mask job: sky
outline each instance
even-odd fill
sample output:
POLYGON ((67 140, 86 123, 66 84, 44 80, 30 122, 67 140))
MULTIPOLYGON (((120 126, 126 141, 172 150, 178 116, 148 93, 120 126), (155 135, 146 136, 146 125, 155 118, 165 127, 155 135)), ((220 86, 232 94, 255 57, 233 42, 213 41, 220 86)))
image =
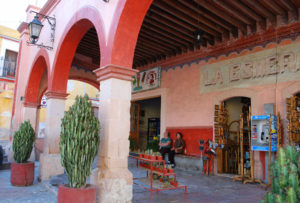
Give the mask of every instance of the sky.
POLYGON ((13 29, 17 29, 21 22, 25 21, 26 17, 26 13, 25 11, 29 4, 34 5, 38 7, 42 7, 47 1, 48 0, 0 0, 0 25, 2 25, 13 29))

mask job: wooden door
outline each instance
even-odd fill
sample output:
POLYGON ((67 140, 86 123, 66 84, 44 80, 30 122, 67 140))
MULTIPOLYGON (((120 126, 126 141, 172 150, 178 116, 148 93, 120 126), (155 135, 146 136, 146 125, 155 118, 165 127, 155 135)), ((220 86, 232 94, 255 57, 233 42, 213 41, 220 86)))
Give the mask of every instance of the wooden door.
POLYGON ((290 98, 287 98, 286 102, 287 108, 288 130, 289 144, 298 143, 300 143, 300 102, 300 98, 296 96, 294 96, 290 98))
POLYGON ((130 138, 134 141, 135 145, 135 149, 138 149, 139 147, 139 130, 140 112, 140 104, 135 102, 133 102, 131 103, 130 114, 130 138))

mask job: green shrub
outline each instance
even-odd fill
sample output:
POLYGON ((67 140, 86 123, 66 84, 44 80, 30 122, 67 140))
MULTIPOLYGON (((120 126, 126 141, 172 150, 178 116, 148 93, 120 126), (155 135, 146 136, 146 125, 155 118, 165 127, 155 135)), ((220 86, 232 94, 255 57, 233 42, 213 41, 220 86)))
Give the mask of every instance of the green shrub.
POLYGON ((265 200, 267 200, 262 202, 272 203, 283 202, 293 203, 300 202, 300 187, 299 183, 300 173, 300 157, 299 152, 296 151, 295 147, 289 146, 286 148, 280 148, 278 152, 278 156, 276 160, 271 164, 272 186, 272 190, 266 195, 265 200))
POLYGON ((29 121, 25 121, 27 122, 22 123, 19 129, 15 133, 13 139, 13 143, 12 147, 14 154, 14 160, 18 163, 26 163, 30 156, 33 148, 33 144, 35 139, 35 133, 29 121))
POLYGON ((155 136, 154 139, 147 144, 147 149, 152 150, 154 152, 158 152, 159 150, 159 146, 160 138, 159 136, 155 136))
POLYGON ((99 134, 100 125, 98 119, 94 115, 91 103, 88 99, 87 94, 83 97, 76 96, 74 105, 70 107, 69 111, 66 112, 62 121, 61 127, 60 144, 60 149, 61 161, 62 165, 65 169, 69 182, 69 187, 76 188, 82 188, 86 186, 87 179, 91 172, 91 168, 95 157, 98 151, 100 141, 99 134))

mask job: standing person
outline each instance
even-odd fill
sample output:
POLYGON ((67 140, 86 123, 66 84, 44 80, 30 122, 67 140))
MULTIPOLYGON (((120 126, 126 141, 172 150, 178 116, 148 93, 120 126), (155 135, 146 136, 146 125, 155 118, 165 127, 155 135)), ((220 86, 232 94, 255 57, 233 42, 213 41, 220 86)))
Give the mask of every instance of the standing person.
POLYGON ((176 139, 174 145, 174 146, 170 151, 169 156, 169 160, 172 167, 173 168, 175 167, 175 163, 174 160, 175 154, 183 154, 184 150, 185 144, 184 140, 182 139, 183 135, 179 132, 177 132, 176 135, 176 139))
POLYGON ((167 131, 164 133, 164 137, 161 139, 159 144, 160 148, 159 152, 161 153, 163 159, 164 161, 165 155, 165 154, 170 152, 171 146, 171 137, 170 139, 169 134, 167 131))

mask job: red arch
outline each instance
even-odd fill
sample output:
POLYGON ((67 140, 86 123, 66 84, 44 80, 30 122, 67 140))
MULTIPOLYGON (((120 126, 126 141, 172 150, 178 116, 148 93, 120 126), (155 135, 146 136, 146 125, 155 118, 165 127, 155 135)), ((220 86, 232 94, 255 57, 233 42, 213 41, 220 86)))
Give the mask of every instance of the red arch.
POLYGON ((41 48, 38 53, 37 53, 32 66, 28 80, 25 92, 25 102, 30 103, 37 103, 38 101, 38 97, 41 79, 43 74, 45 70, 47 70, 48 82, 49 80, 50 65, 49 58, 47 51, 43 48, 41 48))
POLYGON ((116 10, 112 25, 109 33, 108 46, 111 46, 106 50, 108 56, 104 58, 101 62, 101 66, 108 64, 113 64, 128 67, 132 67, 133 60, 135 48, 138 36, 142 23, 147 12, 153 0, 144 0, 137 3, 136 0, 129 0, 125 1, 120 1, 118 6, 116 10))
POLYGON ((70 69, 75 52, 78 45, 80 41, 84 35, 90 28, 95 27, 97 34, 99 43, 100 53, 104 53, 103 49, 105 45, 105 36, 103 28, 103 21, 99 13, 99 11, 92 7, 88 6, 83 8, 76 12, 67 25, 58 46, 56 54, 49 84, 49 91, 52 91, 65 93, 66 91, 69 74, 70 69))
POLYGON ((100 91, 100 89, 99 82, 91 80, 86 78, 80 77, 71 77, 67 80, 75 80, 89 84, 94 87, 99 91, 100 91))

